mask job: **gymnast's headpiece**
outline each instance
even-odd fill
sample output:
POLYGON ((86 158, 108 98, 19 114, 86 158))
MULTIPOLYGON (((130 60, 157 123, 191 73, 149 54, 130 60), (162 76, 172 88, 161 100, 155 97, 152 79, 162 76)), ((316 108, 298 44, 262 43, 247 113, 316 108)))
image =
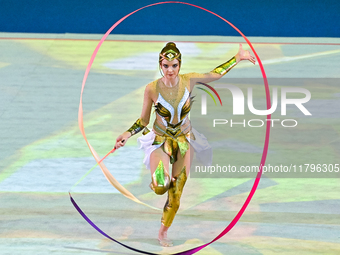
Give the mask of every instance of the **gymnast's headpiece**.
POLYGON ((169 61, 173 61, 174 59, 178 59, 180 65, 181 63, 181 54, 179 50, 174 42, 168 42, 165 47, 164 47, 159 55, 159 63, 160 63, 165 59, 169 61))

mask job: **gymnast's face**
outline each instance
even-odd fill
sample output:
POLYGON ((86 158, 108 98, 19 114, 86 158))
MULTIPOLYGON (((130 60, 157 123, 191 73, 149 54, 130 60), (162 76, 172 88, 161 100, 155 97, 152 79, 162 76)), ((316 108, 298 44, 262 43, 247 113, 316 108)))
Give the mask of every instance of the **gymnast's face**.
POLYGON ((179 62, 177 59, 171 60, 173 61, 169 61, 165 59, 161 61, 161 68, 163 72, 165 78, 169 79, 173 79, 176 78, 179 72, 180 66, 179 62))

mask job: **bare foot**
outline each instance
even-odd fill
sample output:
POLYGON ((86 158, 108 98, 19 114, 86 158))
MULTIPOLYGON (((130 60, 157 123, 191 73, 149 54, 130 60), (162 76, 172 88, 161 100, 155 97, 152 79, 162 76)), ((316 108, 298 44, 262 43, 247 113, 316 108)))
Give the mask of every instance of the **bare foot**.
POLYGON ((161 246, 165 247, 169 247, 173 246, 173 242, 169 239, 167 237, 167 232, 169 228, 170 227, 165 227, 162 223, 159 231, 158 240, 161 246))

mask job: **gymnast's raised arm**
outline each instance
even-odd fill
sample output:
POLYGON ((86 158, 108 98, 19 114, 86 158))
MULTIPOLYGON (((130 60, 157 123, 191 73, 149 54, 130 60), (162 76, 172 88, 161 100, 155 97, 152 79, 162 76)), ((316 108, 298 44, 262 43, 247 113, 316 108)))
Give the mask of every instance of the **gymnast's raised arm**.
POLYGON ((255 57, 251 55, 249 51, 245 50, 243 50, 242 44, 240 44, 238 53, 228 61, 218 66, 214 69, 208 73, 205 74, 201 77, 193 77, 193 79, 191 83, 191 89, 192 91, 194 85, 198 82, 208 83, 217 80, 221 78, 227 73, 236 65, 241 61, 243 60, 247 60, 254 64, 256 63, 255 57))

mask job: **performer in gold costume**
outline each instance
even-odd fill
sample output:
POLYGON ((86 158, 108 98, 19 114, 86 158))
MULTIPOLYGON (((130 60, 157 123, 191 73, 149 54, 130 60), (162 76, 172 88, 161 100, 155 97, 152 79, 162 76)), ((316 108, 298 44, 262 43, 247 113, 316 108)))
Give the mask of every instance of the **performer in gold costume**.
POLYGON ((184 74, 179 74, 181 63, 181 54, 174 42, 168 42, 159 55, 159 66, 163 73, 163 77, 148 84, 145 88, 143 106, 141 116, 132 126, 132 127, 118 137, 115 146, 117 149, 125 145, 128 139, 133 135, 143 130, 143 136, 137 139, 139 143, 144 150, 145 154, 144 163, 151 172, 151 180, 150 187, 156 194, 161 195, 168 192, 168 198, 164 207, 158 239, 162 246, 172 246, 172 242, 167 237, 167 232, 172 223, 180 204, 181 195, 188 176, 192 159, 195 151, 199 158, 205 158, 208 164, 212 161, 211 148, 207 142, 205 137, 192 128, 188 116, 192 102, 191 92, 196 82, 201 81, 205 83, 219 79, 238 63, 242 60, 248 60, 255 65, 255 58, 247 51, 243 50, 241 44, 237 54, 228 61, 217 67, 209 73, 203 74, 194 73, 184 74), (146 128, 149 122, 151 111, 153 104, 156 112, 156 118, 151 131, 146 128), (169 166, 172 163, 172 170, 170 175, 169 166))

